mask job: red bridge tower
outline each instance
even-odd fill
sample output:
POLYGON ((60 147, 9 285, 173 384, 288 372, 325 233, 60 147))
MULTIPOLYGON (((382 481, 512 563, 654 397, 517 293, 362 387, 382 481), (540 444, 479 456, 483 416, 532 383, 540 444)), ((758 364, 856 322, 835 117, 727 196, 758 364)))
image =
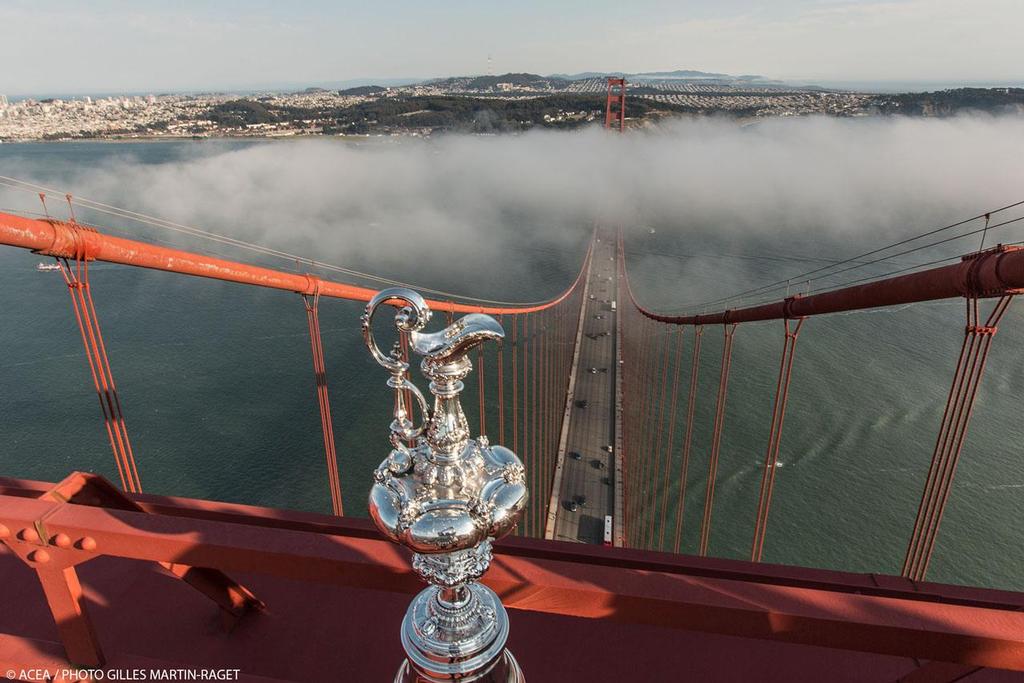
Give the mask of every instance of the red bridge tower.
POLYGON ((617 78, 609 77, 607 81, 607 92, 605 129, 611 129, 613 125, 617 127, 620 132, 624 131, 625 111, 626 82, 625 78, 617 78), (617 108, 613 110, 613 103, 617 103, 617 108))

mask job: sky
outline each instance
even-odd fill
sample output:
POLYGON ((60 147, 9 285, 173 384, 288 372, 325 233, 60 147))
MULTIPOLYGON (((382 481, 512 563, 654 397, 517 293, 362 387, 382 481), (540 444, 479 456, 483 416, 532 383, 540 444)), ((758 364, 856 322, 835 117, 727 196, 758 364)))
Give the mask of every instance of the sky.
POLYGON ((417 79, 443 76, 524 71, 543 74, 594 71, 635 72, 682 69, 758 75, 797 82, 1021 83, 1024 75, 1019 29, 1024 23, 1024 3, 1020 0, 673 0, 566 0, 562 2, 469 0, 358 2, 319 0, 224 0, 215 3, 192 0, 50 0, 0 0, 0 94, 128 92, 253 88, 337 83, 354 80, 417 79))

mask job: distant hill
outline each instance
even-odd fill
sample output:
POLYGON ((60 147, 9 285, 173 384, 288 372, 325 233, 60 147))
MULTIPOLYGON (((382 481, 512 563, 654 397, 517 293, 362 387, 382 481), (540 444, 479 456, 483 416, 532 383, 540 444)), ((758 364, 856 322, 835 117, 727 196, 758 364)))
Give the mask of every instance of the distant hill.
POLYGON ((593 78, 618 77, 661 80, 676 79, 692 79, 737 80, 762 80, 762 76, 733 76, 728 74, 690 70, 676 70, 668 71, 628 73, 618 72, 584 72, 573 74, 552 74, 549 78, 567 80, 584 80, 593 78))
POLYGON ((569 84, 562 79, 556 79, 528 73, 508 73, 500 76, 482 76, 474 78, 467 84, 470 89, 482 89, 493 88, 504 83, 516 86, 545 87, 564 87, 569 84))
POLYGON ((425 84, 448 90, 495 91, 502 90, 503 86, 519 88, 528 88, 536 90, 561 90, 567 88, 570 84, 569 80, 528 73, 507 73, 500 75, 472 76, 451 77, 426 81, 425 84))
POLYGON ((946 117, 968 112, 985 112, 995 114, 1024 114, 1024 88, 959 88, 925 93, 910 93, 877 96, 873 103, 882 114, 900 114, 908 116, 937 117, 946 117))
POLYGON ((386 91, 387 88, 377 85, 365 85, 339 90, 337 94, 344 96, 367 96, 380 94, 386 91))

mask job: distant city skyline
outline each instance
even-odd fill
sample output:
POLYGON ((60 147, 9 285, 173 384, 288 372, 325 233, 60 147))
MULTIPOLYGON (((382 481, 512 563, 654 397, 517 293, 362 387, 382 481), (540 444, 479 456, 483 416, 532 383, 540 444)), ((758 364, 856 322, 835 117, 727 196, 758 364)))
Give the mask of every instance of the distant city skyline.
POLYGON ((1024 24, 1024 4, 1017 0, 774 0, 770 3, 747 0, 641 0, 631 3, 571 0, 553 7, 533 0, 501 4, 456 1, 425 4, 402 0, 382 5, 316 0, 276 3, 265 0, 225 0, 213 6, 195 0, 159 1, 95 0, 87 4, 58 0, 43 5, 25 0, 7 0, 0 7, 0 94, 16 95, 262 89, 337 83, 407 81, 455 75, 515 72, 548 74, 593 71, 636 72, 687 69, 764 76, 771 79, 839 85, 901 83, 1013 85, 1024 81, 1017 28, 1024 24))

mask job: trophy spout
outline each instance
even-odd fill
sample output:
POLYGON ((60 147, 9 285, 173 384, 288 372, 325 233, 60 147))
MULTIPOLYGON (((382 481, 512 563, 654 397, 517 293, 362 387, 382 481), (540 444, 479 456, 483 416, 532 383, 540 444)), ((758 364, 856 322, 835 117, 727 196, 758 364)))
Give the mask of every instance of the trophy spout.
POLYGON ((490 340, 498 341, 504 338, 503 328, 493 317, 483 314, 468 314, 444 329, 433 333, 413 332, 410 337, 414 351, 430 360, 432 364, 441 365, 453 362, 466 355, 474 348, 490 340))

